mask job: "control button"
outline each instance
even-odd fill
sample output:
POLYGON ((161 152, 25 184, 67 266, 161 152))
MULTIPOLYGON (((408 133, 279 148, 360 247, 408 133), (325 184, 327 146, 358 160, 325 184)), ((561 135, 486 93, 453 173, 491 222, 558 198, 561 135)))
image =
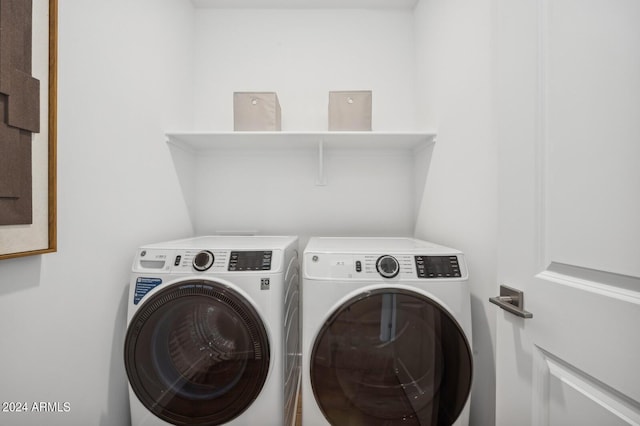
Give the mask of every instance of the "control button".
POLYGON ((174 262, 174 266, 179 266, 181 261, 181 255, 177 255, 174 262))
POLYGON ((392 256, 388 255, 383 255, 378 258, 376 262, 376 268, 378 272, 382 277, 387 278, 392 278, 398 275, 400 268, 397 259, 392 256))
POLYGON ((425 263, 423 256, 415 256, 414 259, 415 259, 416 269, 417 274, 418 278, 427 278, 425 263))
POLYGON ((194 257, 193 262, 193 267, 198 271, 205 271, 209 269, 213 265, 214 261, 214 255, 209 251, 205 250, 200 252, 194 257))
POLYGON ((359 261, 356 261, 355 266, 356 272, 361 272, 362 270, 362 265, 361 261, 357 260, 359 261))
POLYGON ((261 269, 264 270, 269 270, 271 269, 272 251, 268 251, 263 253, 262 265, 261 269))

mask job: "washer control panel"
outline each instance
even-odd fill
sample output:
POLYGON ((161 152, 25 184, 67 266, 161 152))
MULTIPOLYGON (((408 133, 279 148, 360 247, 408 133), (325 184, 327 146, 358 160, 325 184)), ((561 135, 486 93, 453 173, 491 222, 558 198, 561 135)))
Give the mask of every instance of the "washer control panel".
POLYGON ((232 251, 230 254, 230 259, 228 267, 229 271, 262 271, 271 269, 272 251, 232 251))
POLYGON ((169 271, 180 273, 207 272, 207 273, 234 272, 269 271, 278 270, 282 259, 282 254, 280 250, 229 250, 207 249, 151 249, 141 249, 134 262, 133 270, 138 272, 169 271))

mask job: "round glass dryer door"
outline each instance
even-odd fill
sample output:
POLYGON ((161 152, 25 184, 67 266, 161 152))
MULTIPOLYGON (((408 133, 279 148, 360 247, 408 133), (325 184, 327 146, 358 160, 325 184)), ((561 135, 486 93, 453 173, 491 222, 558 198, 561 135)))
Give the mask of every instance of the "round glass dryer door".
POLYGON ((346 302, 329 317, 316 337, 311 356, 310 373, 311 383, 315 398, 326 419, 333 425, 404 425, 451 425, 462 411, 469 395, 472 378, 472 352, 463 331, 455 319, 436 302, 420 294, 406 290, 385 288, 364 293, 346 302))
POLYGON ((170 286, 154 295, 137 311, 128 328, 125 344, 125 364, 130 384, 140 401, 159 418, 176 425, 204 425, 225 423, 238 416, 251 405, 262 389, 268 373, 270 354, 267 332, 258 314, 246 299, 226 286, 210 281, 189 281, 170 286))

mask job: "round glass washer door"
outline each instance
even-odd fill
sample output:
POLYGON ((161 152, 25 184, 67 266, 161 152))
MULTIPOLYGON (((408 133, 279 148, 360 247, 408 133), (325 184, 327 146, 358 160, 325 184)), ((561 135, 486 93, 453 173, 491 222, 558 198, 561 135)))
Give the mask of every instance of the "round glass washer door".
POLYGON ((472 353, 465 334, 455 319, 438 303, 421 294, 401 289, 385 288, 366 292, 349 300, 332 313, 319 332, 315 340, 310 360, 310 379, 315 398, 323 414, 332 425, 404 425, 450 425, 457 419, 464 407, 470 392, 472 379, 472 353))
POLYGON ((125 366, 132 389, 147 409, 166 422, 177 425, 215 425, 228 422, 246 410, 256 398, 262 389, 268 373, 270 353, 267 331, 257 312, 245 298, 226 286, 212 281, 195 280, 171 285, 155 294, 137 311, 128 328, 125 344, 125 366))

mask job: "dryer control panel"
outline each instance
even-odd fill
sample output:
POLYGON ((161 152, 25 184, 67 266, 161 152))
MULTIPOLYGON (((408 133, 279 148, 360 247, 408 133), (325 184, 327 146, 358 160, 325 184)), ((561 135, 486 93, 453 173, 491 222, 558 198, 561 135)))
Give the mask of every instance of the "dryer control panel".
POLYGON ((408 254, 350 254, 328 253, 306 253, 304 260, 306 278, 329 279, 351 279, 397 281, 430 279, 434 280, 451 279, 466 279, 467 275, 463 254, 437 255, 426 254, 422 255, 408 254))
POLYGON ((458 260, 458 256, 453 255, 451 256, 415 256, 415 261, 418 278, 454 278, 461 277, 460 265, 458 260))

